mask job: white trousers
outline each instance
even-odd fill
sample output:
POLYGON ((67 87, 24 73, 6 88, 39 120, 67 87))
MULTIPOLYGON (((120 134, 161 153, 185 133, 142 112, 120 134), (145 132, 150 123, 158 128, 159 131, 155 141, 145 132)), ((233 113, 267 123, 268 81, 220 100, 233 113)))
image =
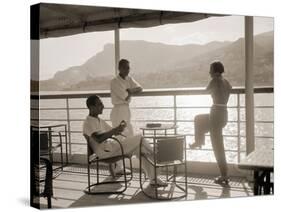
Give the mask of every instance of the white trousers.
POLYGON ((112 126, 114 127, 118 127, 116 126, 120 125, 121 121, 126 121, 127 125, 127 126, 124 131, 123 134, 129 137, 134 135, 133 128, 131 122, 131 113, 128 104, 122 104, 118 105, 114 105, 114 106, 111 112, 110 117, 110 118, 112 122, 112 126))
MULTIPOLYGON (((127 138, 119 140, 123 147, 124 153, 125 154, 129 154, 136 155, 138 159, 139 158, 140 144, 141 139, 143 139, 141 135, 137 135, 135 136, 127 137, 127 138)), ((98 151, 97 155, 101 158, 113 157, 114 156, 121 155, 120 145, 115 141, 111 141, 113 142, 107 143, 108 144, 107 151, 98 151)), ((155 179, 154 171, 153 167, 147 160, 143 159, 142 162, 142 166, 147 175, 150 180, 155 179)), ((153 149, 152 147, 147 140, 144 139, 142 142, 142 152, 146 154, 151 154, 153 153, 153 149)))

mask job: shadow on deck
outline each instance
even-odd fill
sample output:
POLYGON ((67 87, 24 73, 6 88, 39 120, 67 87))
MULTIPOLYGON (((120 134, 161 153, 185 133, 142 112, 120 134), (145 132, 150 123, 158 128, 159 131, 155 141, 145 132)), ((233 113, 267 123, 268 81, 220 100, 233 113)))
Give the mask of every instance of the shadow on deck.
MULTIPOLYGON (((139 181, 139 173, 135 171, 133 179, 129 184, 128 189, 123 194, 115 195, 88 195, 84 193, 84 190, 87 186, 87 177, 85 168, 77 167, 71 167, 65 167, 63 172, 53 180, 54 193, 54 197, 52 201, 53 208, 83 207, 94 206, 132 204, 154 202, 159 202, 158 200, 154 200, 149 198, 144 195, 140 188, 139 181)), ((254 196, 253 195, 252 187, 245 178, 238 178, 240 177, 231 178, 228 186, 223 186, 213 183, 213 176, 207 175, 188 174, 188 193, 187 197, 172 201, 193 200, 201 200, 222 198, 254 196)), ((171 186, 169 186, 164 189, 158 191, 164 195, 180 195, 182 191, 178 190, 171 186)), ((146 192, 155 192, 149 185, 147 181, 144 185, 146 192)), ((47 202, 45 199, 41 198, 41 207, 45 209, 47 202)), ((104 171, 104 176, 101 180, 106 180, 108 177, 106 171, 104 171)), ((122 184, 117 184, 116 190, 120 189, 122 184)))

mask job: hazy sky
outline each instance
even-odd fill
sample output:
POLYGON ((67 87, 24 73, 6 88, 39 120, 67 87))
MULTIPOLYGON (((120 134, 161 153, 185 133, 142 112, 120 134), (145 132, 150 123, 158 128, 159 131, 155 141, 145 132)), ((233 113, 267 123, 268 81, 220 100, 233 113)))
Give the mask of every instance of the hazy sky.
MULTIPOLYGON (((236 40, 244 35, 244 16, 227 16, 223 17, 214 17, 191 23, 162 25, 162 26, 157 27, 138 29, 137 28, 125 29, 120 30, 120 40, 144 40, 154 42, 158 42, 177 45, 192 44, 204 44, 213 41, 232 41, 236 40)), ((40 79, 47 79, 52 77, 54 73, 60 70, 63 70, 69 67, 82 64, 97 53, 101 51, 106 43, 114 43, 114 34, 112 30, 107 32, 100 32, 86 33, 77 35, 58 38, 50 38, 40 40, 40 79)), ((255 17, 254 20, 254 33, 257 34, 273 30, 273 18, 255 17)))

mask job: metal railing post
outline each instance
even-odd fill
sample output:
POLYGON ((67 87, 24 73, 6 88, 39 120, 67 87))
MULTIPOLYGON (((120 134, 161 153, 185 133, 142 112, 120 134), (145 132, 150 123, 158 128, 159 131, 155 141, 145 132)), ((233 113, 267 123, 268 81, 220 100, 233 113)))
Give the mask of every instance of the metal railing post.
POLYGON ((237 133, 238 131, 237 138, 237 143, 238 159, 238 163, 240 162, 241 156, 241 147, 240 149, 241 143, 241 136, 240 131, 241 127, 240 122, 241 121, 240 118, 240 108, 241 110, 240 103, 240 95, 238 92, 237 97, 237 133))
MULTIPOLYGON (((173 100, 174 114, 174 123, 176 126, 177 122, 177 106, 176 95, 173 95, 173 100)), ((177 134, 177 128, 175 128, 175 134, 177 134)))
POLYGON ((69 140, 68 138, 69 144, 69 153, 71 156, 71 133, 70 118, 70 113, 69 108, 70 110, 69 105, 69 98, 66 98, 66 103, 67 121, 68 135, 69 140))
MULTIPOLYGON (((72 94, 49 94, 41 95, 40 98, 41 101, 47 99, 60 99, 66 101, 66 106, 63 108, 59 107, 55 107, 41 108, 40 109, 46 111, 52 111, 59 110, 66 111, 66 117, 62 119, 59 119, 59 116, 54 118, 50 117, 45 118, 40 118, 40 122, 61 121, 65 123, 66 132, 67 145, 66 152, 72 155, 72 145, 84 145, 84 143, 72 141, 71 136, 72 138, 73 133, 78 133, 82 134, 82 131, 76 129, 75 126, 71 126, 71 123, 77 121, 82 121, 85 119, 75 118, 72 119, 70 112, 70 108, 72 114, 75 110, 86 109, 84 108, 79 108, 71 107, 70 102, 71 99, 82 99, 93 93, 80 93, 78 94, 74 93, 72 94)), ((155 120, 153 121, 158 122, 173 122, 173 124, 182 123, 193 123, 194 120, 181 120, 179 116, 177 116, 177 110, 184 108, 193 108, 191 107, 177 107, 177 96, 190 95, 201 95, 205 94, 203 89, 187 89, 185 90, 181 89, 179 90, 166 90, 162 91, 160 90, 146 91, 142 92, 140 96, 168 96, 173 98, 171 103, 173 104, 166 107, 157 107, 152 105, 151 107, 138 107, 136 108, 155 109, 155 110, 164 108, 169 110, 174 109, 173 113, 174 117, 170 120, 165 119, 155 120)), ((242 114, 241 109, 245 109, 245 106, 240 104, 243 99, 241 99, 241 94, 245 94, 245 88, 234 88, 231 93, 237 95, 236 97, 237 101, 236 105, 230 108, 237 109, 237 120, 230 122, 233 123, 237 123, 237 131, 236 135, 226 135, 229 137, 236 137, 233 139, 237 139, 237 149, 229 151, 234 152, 238 155, 236 161, 240 161, 245 154, 244 145, 243 141, 245 136, 241 132, 242 125, 244 122, 241 117, 242 114)), ((255 93, 260 93, 265 94, 270 93, 274 93, 273 87, 259 87, 254 89, 255 93)), ((95 94, 99 95, 102 97, 110 97, 110 92, 96 92, 95 94)), ((256 136, 262 138, 269 138, 273 139, 273 136, 256 136)), ((273 121, 267 121, 263 123, 273 123, 273 121)), ((273 106, 267 106, 265 107, 273 108, 273 106)), ((32 110, 39 110, 37 109, 32 107, 32 110)), ((173 132, 178 133, 179 129, 173 132)), ((189 136, 194 136, 193 134, 189 134, 189 136)), ((257 123, 261 122, 262 122, 258 120, 257 123)), ((35 95, 33 98, 37 98, 35 95)), ((203 108, 199 106, 198 108, 203 108)), ((208 149, 205 150, 209 151, 208 149)))

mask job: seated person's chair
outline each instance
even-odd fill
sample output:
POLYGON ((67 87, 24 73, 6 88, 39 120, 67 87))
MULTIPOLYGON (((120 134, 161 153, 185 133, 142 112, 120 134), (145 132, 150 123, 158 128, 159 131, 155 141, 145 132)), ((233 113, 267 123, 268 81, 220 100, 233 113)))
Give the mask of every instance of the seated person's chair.
POLYGON ((39 131, 32 131, 31 129, 31 146, 30 144, 31 149, 30 153, 31 155, 30 162, 31 166, 30 168, 31 176, 30 181, 31 179, 30 185, 31 183, 30 202, 31 206, 38 208, 42 207, 41 206, 40 201, 40 197, 44 197, 48 199, 47 200, 48 208, 52 208, 51 199, 53 195, 53 170, 52 163, 48 158, 40 156, 40 147, 38 139, 39 137, 39 131), (44 189, 43 190, 40 188, 44 187, 44 189))
POLYGON ((51 197, 52 199, 53 193, 52 176, 53 174, 52 165, 49 159, 45 158, 40 158, 40 164, 33 163, 33 164, 31 172, 31 206, 33 206, 37 208, 40 208, 40 199, 36 200, 35 198, 39 198, 42 197, 47 198, 47 202, 48 208, 52 208, 51 197), (42 192, 40 188, 42 185, 44 188, 42 192), (45 171, 45 175, 41 177, 41 173, 43 173, 43 175, 45 171))
POLYGON ((127 183, 132 180, 133 171, 132 170, 132 161, 131 159, 132 155, 124 155, 124 151, 122 145, 119 141, 119 140, 113 137, 109 139, 111 139, 115 142, 117 142, 120 146, 121 152, 122 154, 120 155, 108 158, 100 158, 95 154, 95 150, 93 149, 93 145, 90 145, 90 141, 89 136, 85 135, 84 136, 87 142, 87 156, 88 186, 85 190, 85 193, 90 194, 96 195, 97 194, 119 194, 124 192, 127 188, 127 183), (120 160, 124 161, 123 162, 123 174, 124 180, 118 180, 104 181, 100 182, 99 175, 100 163, 104 163, 109 165, 109 171, 113 178, 114 179, 115 179, 115 175, 112 169, 112 164, 116 164, 115 163, 120 160), (98 185, 109 184, 117 184, 120 183, 124 183, 124 186, 122 190, 114 191, 94 191, 90 189, 93 189, 98 185), (95 169, 96 167, 96 174, 97 182, 92 184, 91 183, 91 175, 90 168, 95 164, 96 164, 95 169), (130 163, 130 174, 131 172, 129 179, 127 179, 125 164, 125 158, 129 159, 130 163))
POLYGON ((48 158, 53 165, 53 153, 59 149, 60 153, 60 158, 61 166, 54 168, 54 170, 61 169, 59 170, 63 171, 64 163, 63 156, 62 137, 61 132, 52 131, 51 129, 42 127, 36 127, 32 126, 32 132, 35 133, 37 137, 33 137, 34 141, 35 142, 39 142, 40 144, 40 157, 48 158), (54 143, 53 140, 56 137, 60 138, 58 143, 54 143))

